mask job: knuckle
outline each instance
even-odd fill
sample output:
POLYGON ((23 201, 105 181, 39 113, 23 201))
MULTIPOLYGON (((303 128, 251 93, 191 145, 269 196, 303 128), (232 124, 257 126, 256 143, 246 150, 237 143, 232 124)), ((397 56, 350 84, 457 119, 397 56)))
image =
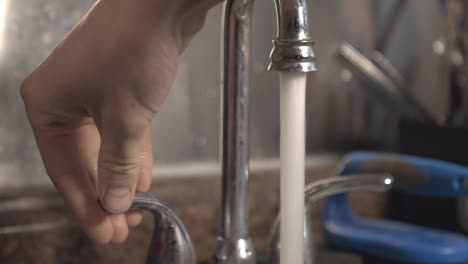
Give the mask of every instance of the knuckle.
POLYGON ((120 182, 124 183, 134 178, 136 178, 139 167, 137 161, 129 159, 123 159, 115 158, 111 159, 107 158, 101 159, 101 167, 103 174, 102 176, 105 177, 106 180, 119 183, 120 182))
POLYGON ((27 106, 32 96, 32 92, 37 84, 36 83, 31 76, 29 76, 21 83, 20 90, 20 94, 23 101, 27 106))
POLYGON ((20 95, 22 100, 24 104, 25 111, 30 122, 33 127, 41 127, 48 122, 51 118, 50 114, 46 114, 45 107, 47 104, 43 101, 44 95, 38 92, 41 88, 42 84, 39 83, 33 75, 29 75, 21 84, 20 89, 20 95))
POLYGON ((102 115, 101 122, 103 126, 103 132, 105 136, 111 139, 118 139, 127 138, 129 139, 142 137, 144 133, 150 124, 151 120, 150 118, 146 118, 141 112, 127 111, 122 107, 117 106, 109 109, 105 109, 105 114, 102 115), (118 109, 117 111, 114 109, 118 109))

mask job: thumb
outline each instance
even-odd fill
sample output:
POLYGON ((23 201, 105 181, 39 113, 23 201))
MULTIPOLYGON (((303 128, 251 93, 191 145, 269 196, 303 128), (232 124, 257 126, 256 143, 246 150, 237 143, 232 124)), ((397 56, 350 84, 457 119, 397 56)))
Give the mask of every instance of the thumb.
POLYGON ((100 201, 105 210, 114 214, 121 214, 128 210, 133 200, 138 180, 140 165, 140 155, 141 147, 144 142, 145 134, 145 128, 141 126, 127 126, 123 129, 103 129, 101 136, 101 145, 98 163, 98 186, 100 201))

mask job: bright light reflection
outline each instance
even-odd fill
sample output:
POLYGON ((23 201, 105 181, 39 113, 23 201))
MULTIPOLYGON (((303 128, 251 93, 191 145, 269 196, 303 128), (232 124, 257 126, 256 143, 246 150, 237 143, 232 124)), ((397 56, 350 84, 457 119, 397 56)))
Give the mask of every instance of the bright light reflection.
POLYGON ((5 47, 6 29, 7 18, 8 4, 9 0, 0 0, 0 55, 3 55, 5 47))

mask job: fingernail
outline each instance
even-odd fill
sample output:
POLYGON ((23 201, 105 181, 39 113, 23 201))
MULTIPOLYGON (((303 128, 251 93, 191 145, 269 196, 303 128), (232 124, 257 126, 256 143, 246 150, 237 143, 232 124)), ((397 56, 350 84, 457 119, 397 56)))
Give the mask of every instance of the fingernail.
POLYGON ((131 198, 130 188, 129 188, 125 186, 119 186, 115 187, 109 187, 105 195, 104 202, 105 209, 111 213, 122 213, 126 210, 127 210, 130 205, 130 196, 131 198))

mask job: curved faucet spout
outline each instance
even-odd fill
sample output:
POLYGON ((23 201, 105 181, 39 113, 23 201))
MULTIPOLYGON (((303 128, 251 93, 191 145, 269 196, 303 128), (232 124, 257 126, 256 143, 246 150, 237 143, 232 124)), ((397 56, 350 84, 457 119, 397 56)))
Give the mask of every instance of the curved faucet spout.
MULTIPOLYGON (((315 264, 315 250, 313 236, 312 220, 311 216, 312 204, 318 200, 330 196, 343 193, 363 191, 382 192, 390 190, 393 183, 393 178, 388 175, 382 174, 363 174, 361 175, 343 177, 334 177, 314 182, 306 187, 305 210, 305 217, 304 226, 305 224, 304 241, 305 248, 304 257, 304 264, 315 264)), ((279 237, 279 217, 277 217, 273 226, 270 239, 269 258, 268 263, 275 264, 279 263, 280 242, 279 237)))

